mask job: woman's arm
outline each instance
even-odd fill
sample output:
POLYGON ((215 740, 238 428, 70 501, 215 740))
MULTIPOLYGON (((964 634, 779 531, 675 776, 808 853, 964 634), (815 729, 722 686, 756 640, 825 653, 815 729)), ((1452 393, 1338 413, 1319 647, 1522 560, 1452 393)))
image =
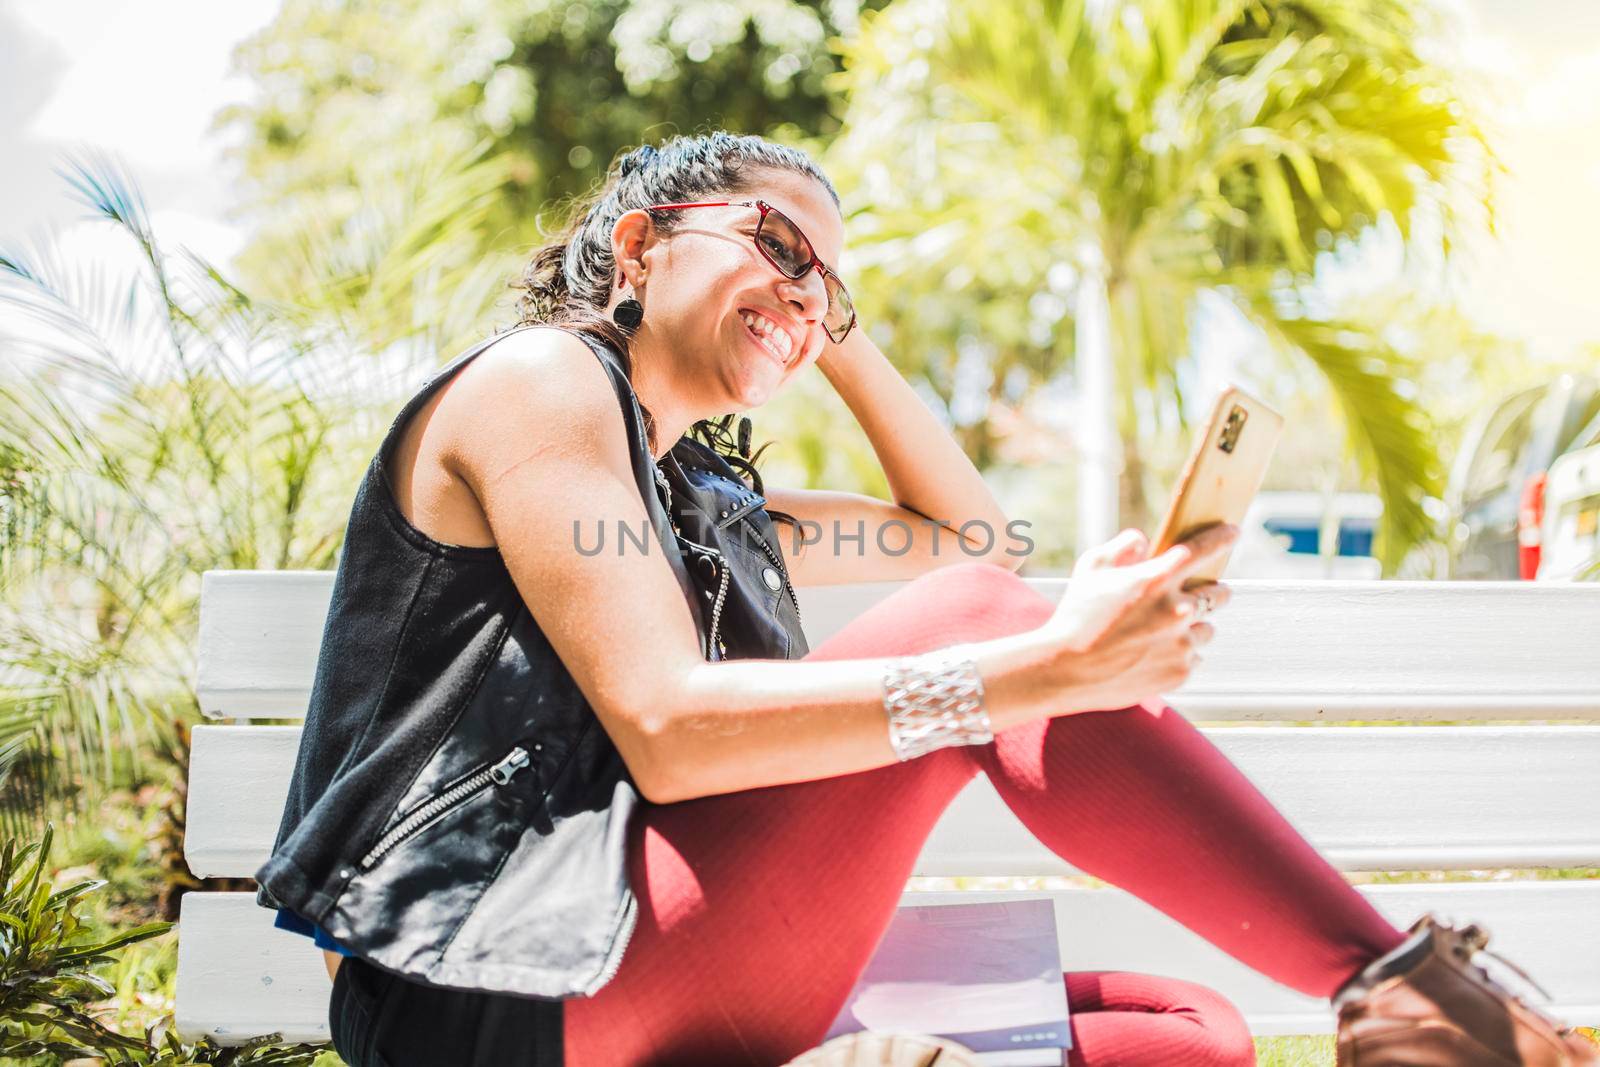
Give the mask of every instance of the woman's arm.
POLYGON ((1034 546, 1025 524, 1007 525, 963 516, 933 519, 905 507, 862 494, 832 490, 806 490, 778 487, 769 482, 764 484, 765 507, 796 519, 797 526, 772 515, 792 583, 797 587, 864 582, 910 580, 943 566, 982 560, 1016 572, 1034 546))
MULTIPOLYGON (((584 342, 556 330, 529 330, 502 339, 452 379, 435 417, 443 420, 445 466, 470 487, 523 600, 613 740, 644 796, 661 803, 863 771, 895 763, 883 703, 883 676, 890 659, 706 662, 683 591, 652 533, 634 476, 618 401, 604 370, 584 342), (620 520, 637 538, 619 552, 614 528, 620 520), (604 550, 593 553, 598 523, 608 526, 604 550)), ((1143 563, 1119 556, 1102 570, 1074 571, 1072 587, 1049 621, 1033 631, 971 644, 995 731, 1044 717, 1125 705, 1180 685, 1191 664, 1190 597, 1177 593, 1188 573, 1217 559, 1228 546, 1220 526, 1143 563)), ((1194 623, 1205 641, 1209 624, 1194 623)))
MULTIPOLYGON (((887 660, 705 662, 684 594, 652 533, 635 480, 617 397, 602 367, 584 343, 557 330, 522 331, 499 342, 452 379, 442 402, 445 464, 472 490, 528 608, 602 721, 646 798, 662 802, 851 773, 894 763, 883 705, 882 677, 887 660), (642 553, 631 540, 620 551, 615 531, 619 520, 650 547, 642 553), (606 535, 603 551, 592 553, 602 523, 606 535)), ((1033 632, 976 645, 989 714, 996 730, 1070 709, 1070 697, 1053 666, 1063 658, 1059 642, 1033 632)))
MULTIPOLYGON (((950 537, 963 523, 981 519, 994 533, 991 562, 1014 569, 1020 560, 1005 554, 1007 517, 969 458, 917 393, 860 326, 839 345, 825 342, 817 366, 852 412, 868 438, 884 472, 894 503, 923 517, 949 523, 952 529, 942 535, 950 537)), ((985 549, 985 538, 975 532, 966 538, 974 550, 985 549)))

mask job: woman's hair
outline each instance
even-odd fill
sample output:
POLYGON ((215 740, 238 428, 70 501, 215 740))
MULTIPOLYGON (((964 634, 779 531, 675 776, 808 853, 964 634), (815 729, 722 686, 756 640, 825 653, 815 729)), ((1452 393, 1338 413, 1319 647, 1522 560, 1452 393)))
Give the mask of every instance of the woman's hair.
MULTIPOLYGON (((840 199, 828 177, 805 152, 751 135, 736 135, 720 130, 699 136, 671 138, 657 146, 643 145, 617 157, 598 188, 574 203, 567 223, 554 239, 536 251, 515 287, 523 291, 518 301, 519 324, 562 325, 598 338, 621 354, 625 373, 633 377, 628 337, 607 314, 616 267, 611 244, 612 227, 625 212, 658 204, 734 198, 755 188, 760 170, 786 170, 811 177, 824 187, 838 207, 840 199)), ((715 420, 699 420, 689 431, 751 477, 756 492, 763 492, 749 448, 749 420, 741 417, 736 440, 729 428, 733 414, 715 420)), ((651 214, 657 233, 668 236, 680 222, 680 212, 659 212, 651 214)), ((656 448, 655 418, 641 406, 650 447, 656 448)))

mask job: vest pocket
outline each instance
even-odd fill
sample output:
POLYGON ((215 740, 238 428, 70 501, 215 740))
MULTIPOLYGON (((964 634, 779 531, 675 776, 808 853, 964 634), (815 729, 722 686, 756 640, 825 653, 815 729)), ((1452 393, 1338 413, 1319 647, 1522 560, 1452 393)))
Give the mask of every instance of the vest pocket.
POLYGON ((398 845, 425 829, 491 786, 508 784, 516 774, 532 764, 531 756, 527 749, 518 744, 497 761, 480 766, 414 808, 385 833, 360 861, 362 871, 369 870, 398 845))

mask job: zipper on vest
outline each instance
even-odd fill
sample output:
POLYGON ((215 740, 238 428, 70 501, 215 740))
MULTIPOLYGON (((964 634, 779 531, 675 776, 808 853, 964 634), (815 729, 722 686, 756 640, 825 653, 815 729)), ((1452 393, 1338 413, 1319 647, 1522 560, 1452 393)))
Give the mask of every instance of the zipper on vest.
POLYGON ((529 766, 531 759, 529 752, 521 746, 515 746, 499 761, 476 771, 415 809, 382 837, 360 862, 362 870, 369 870, 395 847, 493 784, 506 785, 521 768, 529 766))
POLYGON ((754 523, 745 518, 745 525, 748 531, 754 538, 772 562, 776 571, 781 577, 795 610, 797 622, 800 621, 800 611, 797 596, 789 578, 787 570, 778 554, 769 544, 756 528, 754 523))
POLYGON ((637 897, 630 892, 625 907, 621 931, 614 941, 600 970, 585 988, 585 995, 591 996, 610 981, 619 969, 637 924, 637 897))
POLYGON ((714 660, 712 653, 713 648, 725 656, 726 650, 718 633, 721 613, 729 583, 729 568, 726 558, 713 551, 712 554, 721 560, 719 589, 714 602, 709 633, 707 639, 706 660, 714 660))

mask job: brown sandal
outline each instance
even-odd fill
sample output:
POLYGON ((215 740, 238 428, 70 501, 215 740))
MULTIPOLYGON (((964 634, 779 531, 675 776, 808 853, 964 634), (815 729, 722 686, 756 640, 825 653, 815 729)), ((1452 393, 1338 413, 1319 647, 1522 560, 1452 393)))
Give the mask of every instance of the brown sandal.
POLYGON ((1337 1067, 1595 1067, 1600 1064, 1600 1050, 1575 1031, 1522 1001, 1471 960, 1480 949, 1538 987, 1513 964, 1485 949, 1489 934, 1476 924, 1454 929, 1428 913, 1412 925, 1407 941, 1372 963, 1334 995, 1333 1004, 1338 1013, 1337 1067))

